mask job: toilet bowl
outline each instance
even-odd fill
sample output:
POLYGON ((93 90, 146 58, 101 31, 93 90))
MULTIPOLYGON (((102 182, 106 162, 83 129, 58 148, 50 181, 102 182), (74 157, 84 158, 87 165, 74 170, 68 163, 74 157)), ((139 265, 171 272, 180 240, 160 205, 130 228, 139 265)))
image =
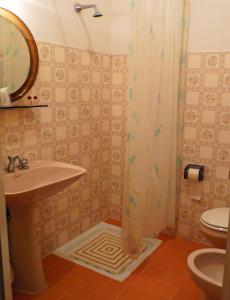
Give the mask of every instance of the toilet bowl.
POLYGON ((213 248, 209 249, 203 249, 197 250, 191 253, 188 257, 187 263, 190 271, 191 276, 196 285, 206 293, 206 300, 220 300, 223 287, 224 265, 225 261, 225 257, 226 251, 221 249, 213 248))
POLYGON ((217 248, 226 249, 226 243, 228 234, 229 212, 229 208, 224 207, 226 208, 217 208, 209 210, 203 213, 200 218, 200 228, 203 233, 210 242, 211 242, 213 246, 217 248))

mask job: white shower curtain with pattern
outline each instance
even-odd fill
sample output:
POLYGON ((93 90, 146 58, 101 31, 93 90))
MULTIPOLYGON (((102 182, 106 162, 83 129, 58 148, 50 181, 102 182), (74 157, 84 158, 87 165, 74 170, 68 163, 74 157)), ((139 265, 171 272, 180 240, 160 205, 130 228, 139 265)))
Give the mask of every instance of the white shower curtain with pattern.
POLYGON ((185 60, 183 59, 183 41, 188 29, 186 17, 187 2, 183 0, 131 0, 131 34, 129 48, 129 79, 128 102, 128 124, 125 190, 123 218, 123 239, 126 252, 134 257, 139 255, 141 239, 143 237, 155 237, 163 228, 175 229, 177 167, 178 155, 178 125, 180 98, 180 78, 185 60))

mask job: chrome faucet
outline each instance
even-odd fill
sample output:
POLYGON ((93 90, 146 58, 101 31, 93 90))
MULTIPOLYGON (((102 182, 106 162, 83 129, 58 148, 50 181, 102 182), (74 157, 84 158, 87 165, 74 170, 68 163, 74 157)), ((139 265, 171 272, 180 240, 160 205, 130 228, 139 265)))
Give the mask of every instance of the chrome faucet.
POLYGON ((28 159, 24 158, 20 158, 19 156, 12 157, 14 156, 8 156, 9 164, 8 162, 7 171, 8 173, 12 173, 15 172, 15 164, 17 159, 19 162, 18 168, 21 170, 24 170, 29 168, 28 163, 28 159))

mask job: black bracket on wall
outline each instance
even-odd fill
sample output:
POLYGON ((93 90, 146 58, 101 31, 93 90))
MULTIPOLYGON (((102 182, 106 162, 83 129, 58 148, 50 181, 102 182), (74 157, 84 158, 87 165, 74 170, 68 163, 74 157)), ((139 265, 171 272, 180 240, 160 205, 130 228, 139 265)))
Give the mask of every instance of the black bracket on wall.
POLYGON ((204 179, 204 166, 194 164, 190 164, 186 166, 184 170, 184 179, 188 179, 188 175, 189 169, 198 169, 199 171, 199 181, 203 181, 204 179))

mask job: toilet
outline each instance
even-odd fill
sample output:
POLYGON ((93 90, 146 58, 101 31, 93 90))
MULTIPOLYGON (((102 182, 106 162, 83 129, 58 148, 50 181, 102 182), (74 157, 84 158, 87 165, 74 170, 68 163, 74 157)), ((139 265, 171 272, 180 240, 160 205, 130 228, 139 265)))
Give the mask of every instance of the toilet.
POLYGON ((197 250, 191 253, 188 257, 187 263, 192 278, 195 284, 201 289, 205 292, 206 296, 205 300, 220 300, 222 292, 223 286, 224 269, 225 259, 226 250, 213 248, 209 249, 203 249, 197 250))
POLYGON ((225 207, 226 208, 217 208, 209 210, 203 213, 200 218, 200 228, 203 233, 206 237, 212 244, 214 247, 222 249, 226 249, 226 244, 228 232, 229 215, 230 209, 225 207))

